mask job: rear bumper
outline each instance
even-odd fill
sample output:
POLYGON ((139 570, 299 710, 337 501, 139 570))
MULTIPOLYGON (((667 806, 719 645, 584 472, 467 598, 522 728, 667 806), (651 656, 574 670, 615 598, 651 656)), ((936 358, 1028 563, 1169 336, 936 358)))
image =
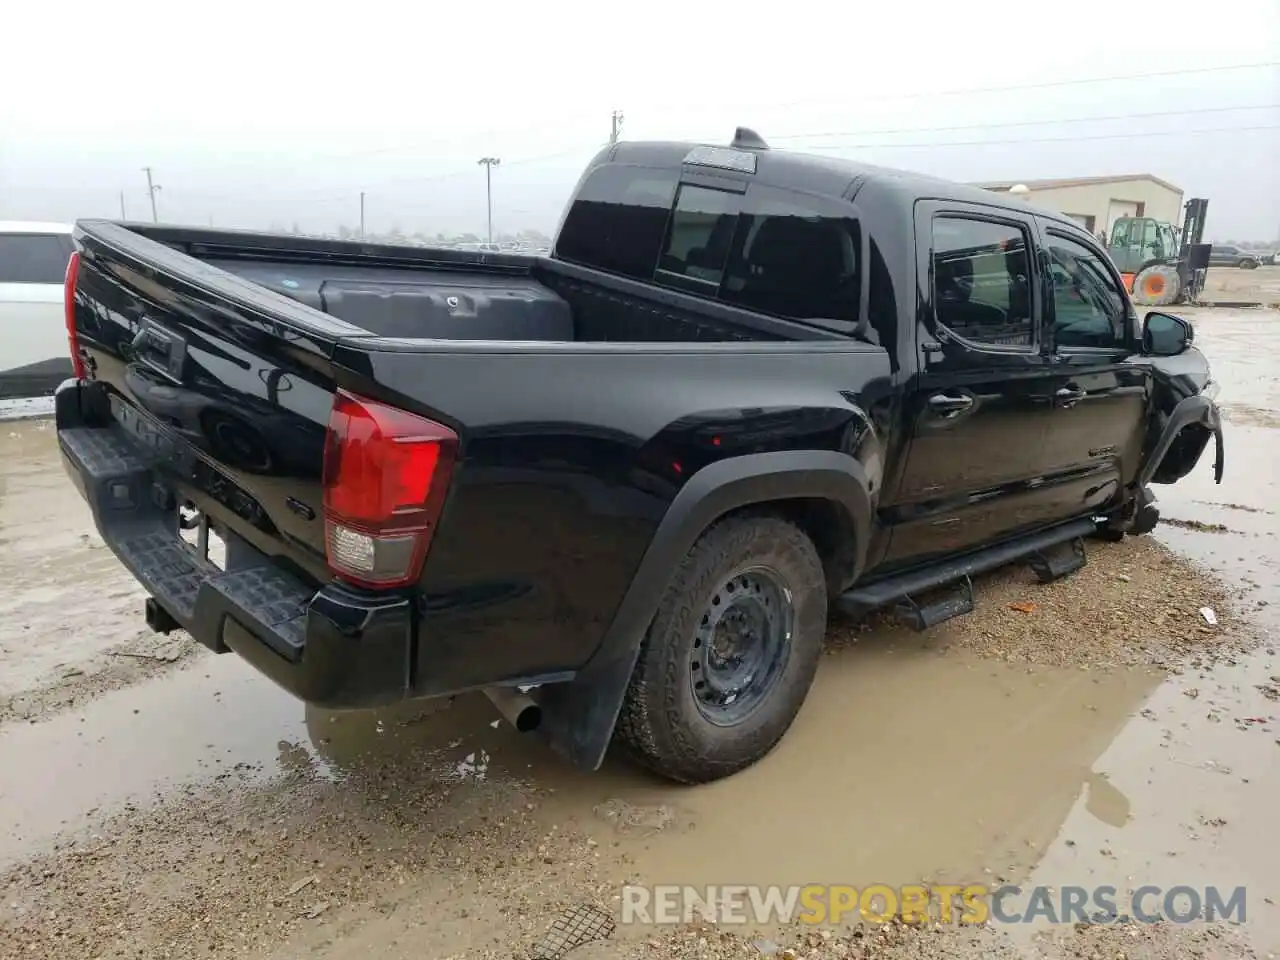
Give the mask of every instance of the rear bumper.
POLYGON ((82 387, 72 379, 60 385, 55 396, 57 432, 64 468, 90 507, 97 530, 113 553, 174 620, 200 643, 219 653, 232 650, 289 692, 310 703, 333 708, 376 706, 404 698, 409 691, 413 625, 410 599, 401 595, 380 596, 353 590, 335 582, 315 588, 233 534, 228 535, 226 571, 199 557, 179 535, 174 491, 168 479, 173 467, 171 452, 151 447, 112 421, 87 421, 82 411, 82 387), (168 460, 166 473, 156 469, 162 457, 168 460))

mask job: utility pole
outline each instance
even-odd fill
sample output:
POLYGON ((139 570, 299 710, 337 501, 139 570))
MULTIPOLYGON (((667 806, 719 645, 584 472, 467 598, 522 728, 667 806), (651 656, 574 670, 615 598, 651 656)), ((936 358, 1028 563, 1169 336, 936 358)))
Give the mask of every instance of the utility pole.
POLYGON ((153 218, 153 222, 158 222, 158 217, 156 203, 156 195, 161 189, 161 185, 153 183, 153 172, 151 167, 147 166, 142 169, 146 175, 148 191, 153 218))
POLYGON ((485 157, 478 160, 478 165, 483 165, 486 169, 486 189, 488 220, 488 230, 487 235, 488 243, 492 245, 493 239, 492 212, 491 171, 494 166, 500 165, 500 159, 495 157, 485 157))
POLYGON ((365 239, 365 191, 360 191, 360 239, 365 239))
POLYGON ((612 112, 611 123, 611 130, 610 143, 615 144, 618 142, 624 118, 622 112, 616 110, 612 112))
POLYGON ((120 211, 121 221, 127 221, 127 217, 125 203, 125 195, 123 189, 119 193, 120 211))

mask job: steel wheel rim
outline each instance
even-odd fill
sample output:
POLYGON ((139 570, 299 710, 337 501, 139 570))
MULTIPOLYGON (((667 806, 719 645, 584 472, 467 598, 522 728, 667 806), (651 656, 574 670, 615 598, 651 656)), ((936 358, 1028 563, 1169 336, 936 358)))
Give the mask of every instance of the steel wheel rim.
POLYGON ((735 573, 724 580, 712 595, 695 631, 689 666, 693 701, 706 721, 719 726, 734 726, 753 714, 777 684, 789 659, 795 624, 794 596, 781 575, 769 567, 756 566, 735 573))

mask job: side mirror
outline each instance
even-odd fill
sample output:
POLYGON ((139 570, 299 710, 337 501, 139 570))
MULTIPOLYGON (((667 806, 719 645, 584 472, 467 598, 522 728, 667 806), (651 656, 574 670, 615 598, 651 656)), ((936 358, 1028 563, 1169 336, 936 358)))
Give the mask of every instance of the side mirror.
POLYGON ((1154 356, 1175 356, 1184 352, 1194 341, 1194 330, 1186 320, 1173 315, 1154 311, 1147 314, 1144 320, 1143 335, 1143 353, 1154 356))

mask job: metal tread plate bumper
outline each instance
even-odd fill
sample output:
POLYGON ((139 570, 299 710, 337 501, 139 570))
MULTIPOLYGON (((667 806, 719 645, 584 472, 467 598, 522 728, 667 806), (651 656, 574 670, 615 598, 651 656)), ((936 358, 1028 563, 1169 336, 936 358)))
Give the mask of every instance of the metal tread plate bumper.
POLYGON ((224 571, 199 555, 182 539, 170 487, 174 475, 161 469, 158 455, 116 422, 88 424, 79 421, 78 387, 71 381, 60 389, 57 401, 58 440, 64 468, 90 508, 96 528, 107 546, 161 607, 197 641, 216 652, 234 651, 283 687, 308 702, 334 707, 375 705, 403 698, 407 685, 407 652, 411 630, 407 598, 366 595, 335 582, 315 588, 242 540, 224 571))

